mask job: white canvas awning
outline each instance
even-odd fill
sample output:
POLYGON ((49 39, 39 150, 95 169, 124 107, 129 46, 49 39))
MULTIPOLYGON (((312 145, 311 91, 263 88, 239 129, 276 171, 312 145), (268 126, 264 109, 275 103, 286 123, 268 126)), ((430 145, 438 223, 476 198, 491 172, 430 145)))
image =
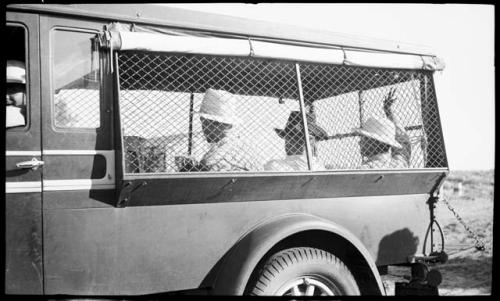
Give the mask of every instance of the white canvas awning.
POLYGON ((253 52, 253 57, 264 58, 282 59, 287 60, 324 63, 335 64, 342 64, 344 60, 344 52, 340 49, 319 48, 299 46, 257 41, 251 41, 251 44, 253 52))
POLYGON ((215 55, 242 56, 249 56, 250 50, 249 41, 240 39, 230 39, 210 37, 179 36, 137 32, 118 32, 121 45, 118 50, 141 50, 155 52, 168 52, 196 54, 215 55))
POLYGON ((437 70, 442 70, 444 67, 439 59, 435 57, 415 55, 408 54, 388 53, 353 50, 345 50, 345 58, 344 65, 371 67, 403 69, 414 69, 437 70))
POLYGON ((425 55, 405 54, 386 52, 351 49, 302 46, 237 38, 226 38, 207 36, 196 36, 174 35, 146 32, 112 31, 110 42, 115 50, 137 50, 155 52, 188 53, 193 54, 251 57, 290 60, 301 62, 312 62, 329 64, 401 69, 441 70, 445 67, 442 60, 434 56, 425 55))

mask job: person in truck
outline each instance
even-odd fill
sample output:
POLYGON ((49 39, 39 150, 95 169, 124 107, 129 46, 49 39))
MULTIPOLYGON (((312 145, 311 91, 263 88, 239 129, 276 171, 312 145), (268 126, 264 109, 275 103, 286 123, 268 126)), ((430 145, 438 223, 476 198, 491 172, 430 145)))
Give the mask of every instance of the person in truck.
POLYGON ((360 135, 360 150, 363 160, 360 169, 368 169, 405 168, 409 167, 411 155, 411 143, 408 135, 402 126, 393 110, 393 104, 398 99, 394 96, 396 91, 395 89, 391 89, 387 96, 383 99, 383 109, 386 117, 377 117, 373 116, 368 118, 361 128, 357 128, 352 131, 360 135))
POLYGON ((6 90, 6 128, 21 126, 25 126, 26 108, 26 72, 25 65, 23 62, 15 60, 8 60, 7 63, 6 77, 7 81, 6 90))
MULTIPOLYGON (((283 171, 303 171, 308 170, 307 158, 305 152, 305 144, 303 125, 300 111, 292 111, 289 116, 288 120, 284 129, 275 129, 275 130, 279 137, 285 140, 285 150, 287 157, 283 159, 272 160, 266 163, 264 167, 265 170, 283 171)), ((329 137, 326 131, 314 122, 312 114, 308 113, 306 115, 308 129, 313 156, 312 165, 313 170, 325 170, 324 164, 316 157, 315 146, 315 142, 325 140, 329 137)))
POLYGON ((235 96, 227 91, 220 90, 208 89, 205 94, 198 114, 200 118, 204 135, 207 141, 211 146, 200 162, 188 157, 177 157, 176 160, 180 166, 179 171, 262 171, 263 165, 257 157, 258 152, 253 146, 241 139, 237 127, 240 125, 241 121, 237 116, 235 105, 235 96))

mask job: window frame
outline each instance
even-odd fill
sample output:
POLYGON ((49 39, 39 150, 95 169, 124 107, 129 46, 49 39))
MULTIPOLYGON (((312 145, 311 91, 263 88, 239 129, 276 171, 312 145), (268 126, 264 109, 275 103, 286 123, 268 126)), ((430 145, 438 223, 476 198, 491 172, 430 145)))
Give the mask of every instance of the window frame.
POLYGON ((98 55, 99 77, 99 106, 98 104, 99 127, 60 127, 55 124, 55 101, 54 64, 54 51, 56 47, 55 34, 56 31, 61 31, 77 33, 84 33, 93 34, 97 37, 99 33, 99 30, 85 29, 58 25, 52 27, 49 32, 50 46, 50 52, 51 58, 49 63, 50 67, 50 112, 51 128, 56 133, 72 132, 77 133, 90 133, 103 130, 103 120, 102 103, 104 98, 103 71, 103 64, 104 52, 99 48, 96 50, 98 55))
POLYGON ((10 127, 10 128, 5 127, 6 132, 26 132, 30 130, 31 126, 31 103, 30 99, 31 93, 30 88, 30 84, 31 78, 30 80, 29 63, 30 63, 29 58, 29 31, 26 25, 22 23, 9 21, 10 22, 6 22, 6 27, 21 27, 24 31, 24 41, 25 51, 24 60, 26 72, 26 82, 25 87, 26 93, 25 91, 26 97, 26 108, 25 125, 23 126, 10 127))

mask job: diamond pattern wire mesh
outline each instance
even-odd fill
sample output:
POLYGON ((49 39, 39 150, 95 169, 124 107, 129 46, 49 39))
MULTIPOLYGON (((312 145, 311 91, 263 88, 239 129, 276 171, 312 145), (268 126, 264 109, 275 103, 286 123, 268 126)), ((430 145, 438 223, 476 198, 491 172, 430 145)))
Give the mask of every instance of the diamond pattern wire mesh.
MULTIPOLYGON (((390 168, 417 168, 446 167, 444 148, 440 134, 441 132, 436 100, 431 85, 431 74, 414 71, 308 64, 301 64, 301 75, 305 102, 312 102, 317 123, 324 128, 332 139, 318 143, 318 156, 325 164, 327 169, 390 168), (405 130, 411 149, 408 162, 400 164, 393 156, 384 157, 379 154, 386 151, 387 147, 372 139, 365 141, 371 149, 370 155, 361 152, 360 135, 354 133, 353 129, 366 126, 368 118, 387 118, 384 108, 384 100, 393 89, 395 100, 392 106, 392 112, 400 127, 405 130)), ((391 147, 392 156, 401 153, 391 147)))
POLYGON ((99 71, 94 71, 75 81, 73 85, 58 90, 54 96, 54 123, 57 128, 100 128, 100 108, 99 71))
MULTIPOLYGON (((294 63, 261 59, 149 53, 125 51, 119 53, 120 99, 121 120, 124 140, 126 173, 167 173, 205 171, 287 171, 308 170, 306 155, 302 115, 296 112, 300 110, 298 84, 294 63), (240 124, 227 126, 230 122, 226 120, 203 126, 198 112, 209 89, 231 93, 227 102, 232 104, 234 111, 229 117, 240 120, 240 124)), ((370 116, 384 116, 383 100, 392 88, 396 88, 393 111, 407 132, 411 146, 410 164, 403 168, 446 167, 436 102, 430 75, 421 72, 312 64, 300 64, 302 82, 307 114, 311 114, 318 125, 328 133, 329 139, 317 142, 310 134, 314 157, 313 169, 361 169, 365 161, 361 155, 360 136, 353 133, 353 129, 365 123, 370 116)))
POLYGON ((284 129, 291 111, 299 110, 298 98, 298 88, 294 64, 261 60, 235 58, 152 54, 128 52, 121 52, 119 56, 120 92, 120 106, 124 141, 126 169, 127 173, 198 171, 262 171, 266 162, 275 159, 282 159, 286 157, 284 140, 278 136, 275 128, 284 129), (233 117, 241 120, 241 124, 233 126, 224 141, 210 145, 205 136, 211 136, 218 131, 214 126, 206 129, 207 135, 203 133, 202 123, 198 114, 193 114, 191 120, 190 111, 198 112, 208 89, 227 92, 232 94, 230 101, 235 108, 233 117))

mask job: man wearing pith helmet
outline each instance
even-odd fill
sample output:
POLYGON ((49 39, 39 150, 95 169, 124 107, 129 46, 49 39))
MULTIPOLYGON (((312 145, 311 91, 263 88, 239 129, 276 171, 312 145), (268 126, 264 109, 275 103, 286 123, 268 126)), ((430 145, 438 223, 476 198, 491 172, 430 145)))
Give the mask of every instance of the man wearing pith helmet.
POLYGON ((392 105, 396 99, 394 96, 395 90, 391 90, 384 100, 383 108, 387 118, 383 117, 369 117, 361 128, 354 129, 354 132, 360 135, 360 151, 363 158, 362 164, 359 168, 366 169, 370 169, 375 168, 379 169, 402 168, 408 168, 410 163, 411 153, 411 144, 408 135, 398 121, 392 110, 392 105))
MULTIPOLYGON (((280 129, 276 128, 275 130, 279 137, 285 140, 285 151, 287 156, 284 159, 272 160, 263 165, 265 170, 285 171, 301 171, 308 170, 308 162, 305 150, 304 131, 302 116, 301 111, 292 111, 290 114, 284 129, 280 129)), ((328 139, 328 133, 315 122, 312 114, 306 112, 306 119, 308 127, 308 132, 310 140, 310 144, 312 149, 312 159, 311 164, 313 170, 326 170, 324 164, 320 161, 316 155, 315 141, 320 141, 328 139)))
MULTIPOLYGON (((190 170, 213 171, 257 171, 262 170, 263 163, 257 157, 257 151, 249 144, 243 141, 239 136, 236 128, 241 124, 241 120, 237 117, 237 113, 235 105, 235 96, 227 91, 220 90, 208 89, 205 94, 198 114, 202 124, 202 129, 207 142, 211 144, 210 148, 199 163, 194 162, 189 158, 185 158, 188 164, 186 164, 194 167, 190 170)), ((189 168, 182 168, 180 170, 189 171, 189 168)))
POLYGON ((7 128, 25 125, 26 99, 26 74, 25 65, 23 62, 15 60, 8 60, 7 63, 6 77, 7 81, 6 90, 6 126, 7 128))

